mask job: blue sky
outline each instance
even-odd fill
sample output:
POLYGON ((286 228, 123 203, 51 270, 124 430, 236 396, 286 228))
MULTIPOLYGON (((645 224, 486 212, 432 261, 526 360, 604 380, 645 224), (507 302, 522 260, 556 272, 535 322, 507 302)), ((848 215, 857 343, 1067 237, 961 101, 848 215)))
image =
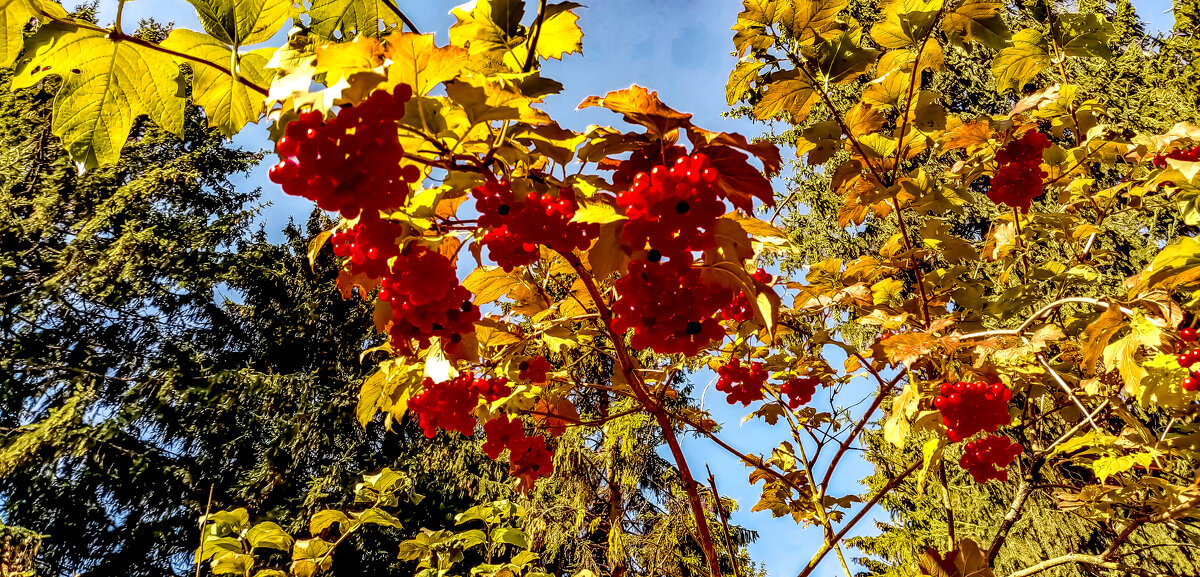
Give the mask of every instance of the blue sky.
MULTIPOLYGON (((636 84, 658 91, 665 102, 677 110, 693 113, 695 123, 707 129, 742 133, 752 137, 766 128, 748 121, 725 118, 724 85, 733 62, 730 28, 742 4, 735 0, 593 0, 580 13, 584 36, 584 54, 568 56, 563 62, 550 61, 542 73, 565 84, 565 93, 547 98, 546 111, 563 125, 579 130, 590 124, 619 125, 620 118, 599 108, 573 110, 583 98, 636 84)), ((707 463, 716 474, 722 494, 737 499, 743 508, 732 521, 758 531, 761 537, 750 549, 755 559, 762 562, 773 577, 795 576, 821 541, 816 530, 802 530, 789 519, 772 519, 769 513, 749 513, 759 494, 746 480, 747 471, 736 459, 705 441, 692 439, 684 442, 693 471, 702 478, 707 463)), ((767 452, 787 435, 785 431, 757 422, 738 425, 745 411, 725 404, 723 396, 710 389, 704 403, 726 427, 721 437, 744 452, 767 452)), ((267 162, 246 179, 245 185, 262 187, 264 199, 272 202, 263 214, 267 231, 278 231, 291 216, 303 221, 313 206, 307 200, 284 196, 266 177, 267 162)), ((448 11, 460 2, 437 0, 400 0, 400 5, 423 32, 435 32, 438 45, 447 43, 446 29, 455 21, 448 11)), ((145 17, 174 22, 177 27, 200 29, 194 14, 184 0, 142 0, 126 4, 126 25, 145 17)), ((1134 0, 1141 14, 1156 29, 1170 29, 1169 0, 1134 0)), ((854 484, 871 470, 856 458, 840 467, 839 483, 852 493, 854 484)), ((270 147, 264 128, 250 127, 235 139, 239 145, 251 150, 270 147)), ((106 22, 114 17, 116 0, 102 0, 101 22, 106 22)), ((819 576, 841 574, 831 555, 819 576)), ((698 390, 710 385, 711 373, 696 374, 698 390)), ((870 522, 860 525, 870 531, 870 522)))

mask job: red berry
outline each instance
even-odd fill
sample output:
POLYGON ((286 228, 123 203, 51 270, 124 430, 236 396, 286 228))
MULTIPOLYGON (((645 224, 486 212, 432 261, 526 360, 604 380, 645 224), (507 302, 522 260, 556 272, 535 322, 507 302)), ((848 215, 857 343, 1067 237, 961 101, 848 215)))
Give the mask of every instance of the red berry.
POLYGON ((1183 341, 1188 342, 1197 342, 1197 331, 1193 328, 1189 327, 1181 330, 1180 333, 1180 337, 1183 341))
POLYGON ((1183 379, 1181 384, 1184 389, 1188 391, 1195 391, 1200 389, 1200 379, 1194 376, 1190 376, 1183 379))

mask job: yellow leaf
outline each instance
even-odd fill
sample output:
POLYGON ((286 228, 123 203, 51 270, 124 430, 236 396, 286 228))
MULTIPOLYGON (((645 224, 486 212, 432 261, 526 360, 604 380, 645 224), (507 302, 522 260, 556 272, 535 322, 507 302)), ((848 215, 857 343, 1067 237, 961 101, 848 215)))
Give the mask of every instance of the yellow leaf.
POLYGON ((790 116, 792 121, 798 123, 807 117, 812 105, 818 100, 819 95, 809 78, 793 71, 794 78, 774 82, 768 85, 762 98, 754 109, 755 118, 763 120, 785 115, 790 116))
POLYGON ((506 295, 513 289, 523 284, 518 275, 509 273, 497 266, 476 268, 463 281, 463 286, 475 295, 473 302, 477 305, 493 302, 506 295))
POLYGON ((582 204, 571 219, 571 222, 587 223, 592 224, 605 224, 627 220, 626 216, 617 213, 615 208, 607 203, 597 202, 582 204))
POLYGON ((376 39, 364 36, 358 36, 351 42, 327 44, 317 47, 315 53, 316 57, 315 74, 326 73, 325 85, 330 86, 359 72, 370 71, 382 66, 384 53, 381 43, 376 39))
POLYGON ((992 69, 995 77, 997 91, 1002 92, 1010 88, 1019 91, 1024 85, 1037 77, 1051 62, 1044 35, 1036 29, 1030 28, 1018 32, 1012 39, 1012 45, 1001 50, 994 59, 992 69))
POLYGON ((544 59, 554 59, 561 60, 564 55, 574 53, 582 53, 582 41, 584 34, 578 24, 579 16, 570 11, 570 7, 579 6, 571 1, 547 7, 541 28, 537 38, 536 52, 538 56, 544 59))
POLYGON ((440 83, 457 77, 467 62, 467 51, 457 46, 436 47, 434 43, 434 34, 417 34, 397 31, 385 39, 385 56, 392 61, 387 70, 389 86, 395 86, 402 83, 411 86, 415 95, 422 96, 427 94, 440 83))

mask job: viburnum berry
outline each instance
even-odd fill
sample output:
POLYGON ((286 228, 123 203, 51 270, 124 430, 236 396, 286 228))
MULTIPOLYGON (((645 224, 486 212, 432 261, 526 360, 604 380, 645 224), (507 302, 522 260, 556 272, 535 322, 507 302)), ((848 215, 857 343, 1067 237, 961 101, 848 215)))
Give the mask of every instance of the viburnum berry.
POLYGON ((1200 160, 1200 145, 1185 149, 1179 149, 1163 154, 1156 154, 1153 160, 1154 166, 1158 168, 1164 168, 1168 165, 1167 160, 1170 159, 1193 162, 1200 160))
POLYGON ((552 452, 546 447, 544 436, 534 435, 509 444, 510 460, 509 474, 520 479, 523 484, 530 485, 538 478, 549 476, 553 471, 552 452))
POLYGON ((288 124, 276 147, 281 161, 269 170, 269 178, 281 186, 286 193, 310 199, 324 210, 341 212, 346 218, 354 218, 365 210, 378 210, 402 206, 408 198, 410 184, 421 180, 420 170, 414 165, 400 165, 405 153, 399 141, 397 122, 405 113, 405 103, 412 97, 410 86, 400 84, 392 92, 376 91, 356 107, 344 106, 328 121, 320 111, 307 111, 288 124))
POLYGON ((1192 343, 1192 345, 1177 355, 1176 359, 1180 366, 1184 368, 1190 368, 1193 372, 1182 380, 1181 385, 1184 389, 1190 392, 1200 391, 1200 365, 1196 365, 1200 360, 1200 346, 1195 345, 1198 336, 1196 329, 1189 327, 1182 328, 1179 334, 1180 340, 1186 343, 1192 343))
MULTIPOLYGON (((739 291, 737 297, 729 304, 721 310, 721 319, 737 322, 744 322, 753 318, 754 312, 745 291, 739 291)), ((775 278, 763 269, 759 268, 752 277, 758 282, 764 284, 771 284, 775 278)))
POLYGON ((1043 180, 1045 173, 1041 170, 1042 152, 1052 145, 1046 136, 1037 130, 1029 130, 1019 139, 1012 140, 997 152, 996 157, 998 168, 996 173, 991 180, 991 189, 987 194, 992 201, 998 204, 1003 204, 1019 209, 1024 213, 1028 212, 1033 199, 1043 193, 1043 180))
POLYGON ((623 226, 623 242, 636 251, 649 248, 657 251, 663 257, 673 259, 687 252, 705 250, 715 245, 715 226, 718 220, 727 210, 721 190, 716 185, 719 175, 704 154, 678 157, 671 166, 655 166, 648 172, 640 172, 635 175, 628 189, 617 194, 617 202, 628 219, 623 226))
POLYGON ((525 438, 523 426, 519 419, 512 419, 507 415, 502 415, 484 423, 485 441, 483 445, 483 450, 490 459, 497 460, 502 452, 512 444, 525 438))
POLYGON ((574 250, 585 250, 599 233, 599 225, 571 222, 578 207, 573 189, 561 188, 557 196, 531 193, 520 201, 516 200, 508 181, 487 183, 472 190, 476 200, 476 208, 480 215, 478 222, 481 229, 488 229, 480 243, 488 248, 490 258, 507 271, 534 262, 539 256, 539 244, 564 253, 574 250))
POLYGON ((784 382, 780 387, 780 391, 783 396, 787 397, 786 401, 789 408, 795 409, 810 402, 816 391, 819 379, 809 376, 803 377, 795 377, 784 382))
POLYGON ((972 476, 976 483, 984 483, 992 479, 1007 481, 1008 477, 1006 469, 1023 450, 1020 445, 1003 436, 991 435, 966 443, 964 447, 964 452, 959 462, 960 466, 972 476))
POLYGON ((362 274, 371 278, 381 278, 389 272, 388 265, 389 259, 400 254, 400 249, 395 240, 405 233, 405 226, 401 223, 380 219, 376 210, 363 213, 359 222, 352 227, 335 232, 330 239, 333 251, 337 256, 349 259, 347 267, 351 274, 362 274))
POLYGON ((432 337, 443 337, 446 350, 453 351, 464 335, 472 333, 476 322, 481 318, 480 310, 471 302, 471 293, 459 283, 455 270, 447 257, 426 247, 410 245, 393 260, 390 273, 382 279, 379 299, 391 304, 392 322, 389 329, 393 347, 399 350, 411 351, 410 340, 417 340, 422 348, 427 346, 432 337))
POLYGON ((768 375, 763 363, 752 361, 743 366, 741 360, 735 358, 725 365, 718 368, 719 377, 716 385, 716 389, 727 394, 727 401, 730 405, 740 402, 744 407, 764 398, 764 388, 768 375))
POLYGON ((540 355, 522 362, 518 366, 520 379, 536 383, 542 383, 546 382, 548 373, 552 367, 544 357, 540 355))
POLYGON ((708 283, 702 277, 699 270, 692 267, 689 259, 656 263, 640 260, 631 261, 627 274, 617 281, 615 286, 618 297, 613 306, 615 329, 622 332, 633 329, 634 334, 630 342, 635 349, 652 349, 663 354, 681 354, 692 357, 713 341, 723 338, 724 332, 715 316, 733 300, 733 293, 730 289, 708 283))
POLYGON ((994 432, 1011 421, 1011 417, 1008 411, 1008 404, 1013 393, 1002 383, 987 384, 983 382, 965 383, 959 382, 952 384, 942 384, 940 391, 940 395, 934 399, 934 407, 941 412, 943 424, 947 427, 947 437, 953 442, 957 442, 983 431, 994 432))
POLYGON ((408 406, 419 418, 419 422, 426 437, 433 438, 439 429, 458 432, 466 437, 474 433, 476 421, 472 414, 482 398, 486 403, 507 396, 511 391, 507 384, 507 380, 502 378, 484 379, 477 379, 469 372, 465 372, 449 381, 435 383, 432 378, 426 378, 423 384, 423 390, 409 399, 408 406))

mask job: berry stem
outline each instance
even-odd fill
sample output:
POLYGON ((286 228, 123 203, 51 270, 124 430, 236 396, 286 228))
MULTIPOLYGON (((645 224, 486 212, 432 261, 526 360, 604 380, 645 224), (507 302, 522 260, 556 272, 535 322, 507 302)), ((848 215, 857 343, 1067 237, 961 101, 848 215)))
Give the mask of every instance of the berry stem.
POLYGON ((617 352, 618 360, 625 378, 639 403, 654 416, 668 445, 683 480, 691 511, 697 526, 698 537, 713 577, 721 576, 719 560, 715 550, 696 482, 690 470, 667 411, 651 398, 635 369, 637 363, 623 343, 623 336, 614 330, 612 312, 605 302, 601 293, 590 274, 584 269, 578 256, 572 252, 558 252, 574 270, 589 292, 606 331, 617 352))

